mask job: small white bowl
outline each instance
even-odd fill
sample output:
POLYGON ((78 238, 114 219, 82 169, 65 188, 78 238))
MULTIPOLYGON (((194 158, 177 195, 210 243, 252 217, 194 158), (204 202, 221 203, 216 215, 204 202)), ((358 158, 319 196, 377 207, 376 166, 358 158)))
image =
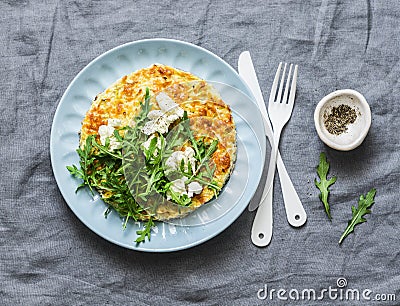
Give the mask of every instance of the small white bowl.
POLYGON ((314 113, 314 117, 315 127, 320 138, 325 144, 334 149, 342 151, 349 151, 359 146, 365 138, 369 130, 371 123, 371 113, 369 105, 363 95, 354 90, 348 89, 344 89, 333 92, 324 97, 318 104, 314 113), (332 108, 342 104, 348 105, 356 111, 357 117, 354 123, 348 125, 346 131, 338 135, 332 134, 326 129, 324 122, 324 114, 330 114, 332 108))

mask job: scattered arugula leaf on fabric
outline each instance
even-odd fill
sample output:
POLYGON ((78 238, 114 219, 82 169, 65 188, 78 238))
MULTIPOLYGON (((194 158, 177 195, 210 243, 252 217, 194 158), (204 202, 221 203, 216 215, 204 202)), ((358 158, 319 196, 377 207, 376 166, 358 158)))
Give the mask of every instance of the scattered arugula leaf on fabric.
POLYGON ((355 225, 366 222, 367 220, 363 218, 365 215, 370 213, 371 211, 369 209, 374 203, 374 198, 376 193, 376 189, 371 189, 367 194, 366 196, 362 195, 361 195, 359 200, 358 203, 358 207, 352 206, 352 219, 348 221, 348 225, 347 227, 340 238, 339 243, 340 245, 344 239, 345 238, 352 232, 354 231, 354 229, 355 225))
POLYGON ((320 194, 319 197, 323 204, 324 204, 325 210, 329 219, 333 219, 331 218, 330 207, 328 201, 328 197, 330 192, 329 187, 336 182, 336 176, 334 176, 328 180, 327 176, 329 169, 329 162, 327 161, 325 153, 321 153, 320 156, 319 164, 317 167, 317 172, 320 179, 320 183, 315 179, 315 183, 316 187, 320 190, 320 194))

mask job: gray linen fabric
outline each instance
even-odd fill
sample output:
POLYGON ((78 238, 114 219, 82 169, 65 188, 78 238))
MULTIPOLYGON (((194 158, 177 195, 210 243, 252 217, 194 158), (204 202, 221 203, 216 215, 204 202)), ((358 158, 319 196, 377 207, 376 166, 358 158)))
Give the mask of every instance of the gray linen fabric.
POLYGON ((1 90, 0 134, 1 149, 0 278, 0 304, 9 305, 188 305, 194 303, 202 305, 358 305, 400 305, 399 170, 400 128, 400 63, 400 2, 393 0, 251 1, 50 1, 5 0, 0 2, 1 20, 0 34, 1 90), (291 177, 308 214, 308 222, 302 228, 294 229, 287 222, 277 177, 274 195, 274 232, 271 244, 266 248, 257 248, 251 243, 250 232, 254 214, 246 211, 225 231, 213 239, 194 248, 174 253, 152 254, 131 251, 109 243, 92 232, 75 217, 61 196, 53 176, 49 155, 49 136, 54 113, 61 96, 75 75, 95 57, 112 48, 126 42, 153 37, 173 38, 197 44, 220 56, 236 69, 238 56, 244 49, 251 52, 263 91, 267 96, 278 61, 284 60, 300 64, 297 97, 293 115, 282 136, 281 151, 291 177), (313 111, 318 101, 329 92, 343 88, 352 88, 364 94, 372 108, 372 127, 363 144, 352 152, 339 152, 328 148, 319 140, 313 125, 313 111), (332 300, 325 294, 323 301, 292 300, 296 290, 337 288, 337 278, 346 278, 349 289, 371 289, 370 301, 332 300), (330 198, 333 221, 328 221, 313 182, 320 152, 326 152, 331 165, 331 174, 338 177, 330 198), (362 224, 339 247, 338 240, 351 215, 351 206, 373 186, 377 189, 376 201, 366 223, 362 224), (378 302, 376 294, 396 294, 397 301, 378 302), (266 285, 272 296, 260 301, 256 293, 266 285), (277 297, 280 288, 283 299, 277 297))

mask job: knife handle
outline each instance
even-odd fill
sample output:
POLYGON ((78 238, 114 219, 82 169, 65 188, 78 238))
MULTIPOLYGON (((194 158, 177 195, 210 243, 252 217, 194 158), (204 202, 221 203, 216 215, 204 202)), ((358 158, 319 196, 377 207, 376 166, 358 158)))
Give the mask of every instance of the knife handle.
POLYGON ((263 201, 261 201, 255 216, 252 227, 251 236, 252 241, 256 246, 263 247, 267 246, 270 242, 272 237, 273 223, 273 204, 272 206, 273 198, 273 192, 269 192, 263 201))

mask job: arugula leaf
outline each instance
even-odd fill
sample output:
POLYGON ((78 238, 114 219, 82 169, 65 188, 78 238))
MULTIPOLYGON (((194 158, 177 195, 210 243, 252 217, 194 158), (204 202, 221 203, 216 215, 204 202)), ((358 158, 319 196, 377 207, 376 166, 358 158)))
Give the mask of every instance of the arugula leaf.
POLYGON ((92 187, 91 181, 93 180, 93 171, 95 159, 92 155, 93 148, 92 143, 96 141, 94 141, 94 135, 87 137, 87 138, 83 149, 79 148, 76 150, 79 156, 80 160, 80 170, 75 165, 67 166, 68 171, 74 176, 83 180, 83 182, 77 187, 76 192, 84 186, 88 186, 90 190, 92 195, 94 194, 92 187))
POLYGON ((150 242, 151 236, 151 230, 155 225, 152 218, 150 216, 150 218, 144 226, 143 230, 140 230, 136 231, 136 234, 140 236, 134 241, 138 244, 145 241, 146 237, 147 237, 150 242))
POLYGON ((212 180, 215 170, 215 166, 213 169, 210 168, 209 163, 211 157, 218 148, 219 141, 216 139, 212 140, 211 144, 207 144, 204 137, 197 139, 195 137, 192 130, 190 128, 190 121, 187 115, 187 113, 185 110, 182 120, 182 124, 187 136, 189 139, 195 152, 194 158, 199 162, 199 164, 196 171, 188 170, 190 171, 186 172, 181 169, 182 174, 186 176, 188 179, 186 183, 188 184, 193 181, 197 181, 202 184, 207 186, 214 191, 214 194, 221 189, 215 181, 208 182, 212 180), (203 179, 207 177, 208 181, 203 179))
POLYGON ((331 220, 330 207, 328 201, 328 197, 330 192, 329 187, 330 186, 336 182, 336 176, 334 176, 330 179, 328 181, 327 176, 329 169, 329 162, 327 161, 325 153, 321 153, 320 155, 320 159, 319 164, 317 167, 317 172, 320 179, 320 183, 315 179, 315 183, 316 187, 320 190, 320 194, 319 197, 323 204, 324 204, 325 210, 329 219, 331 220))
MULTIPOLYGON (((122 228, 125 228, 129 219, 131 218, 136 221, 148 217, 147 212, 136 202, 131 193, 130 189, 124 176, 124 168, 122 162, 123 157, 121 149, 110 151, 110 141, 107 139, 104 146, 96 141, 97 135, 91 135, 87 137, 82 148, 78 147, 77 152, 80 159, 79 163, 80 169, 75 165, 67 166, 68 171, 74 176, 84 181, 78 186, 77 190, 87 185, 93 195, 95 189, 101 193, 103 200, 110 206, 105 213, 105 218, 110 213, 111 207, 122 217, 126 217, 122 228)), ((136 125, 134 128, 126 127, 114 130, 114 137, 121 142, 125 139, 119 134, 120 131, 129 129, 133 131, 130 135, 136 139, 140 139, 143 143, 145 135, 140 132, 141 127, 145 124, 148 113, 151 107, 149 91, 147 87, 144 101, 141 105, 141 110, 136 118, 136 125)), ((133 146, 129 146, 130 151, 124 155, 131 154, 135 156, 138 148, 133 146)), ((150 238, 150 234, 145 233, 139 241, 143 241, 146 237, 150 238)), ((149 224, 148 233, 154 224, 152 220, 146 223, 149 224)))
POLYGON ((367 220, 362 217, 371 212, 369 209, 374 203, 374 198, 376 193, 376 189, 371 189, 367 194, 366 196, 362 195, 361 195, 359 200, 358 203, 358 207, 352 206, 352 219, 348 221, 348 225, 347 227, 340 238, 339 243, 340 245, 346 236, 347 237, 350 233, 354 231, 354 229, 355 225, 366 222, 367 220))

